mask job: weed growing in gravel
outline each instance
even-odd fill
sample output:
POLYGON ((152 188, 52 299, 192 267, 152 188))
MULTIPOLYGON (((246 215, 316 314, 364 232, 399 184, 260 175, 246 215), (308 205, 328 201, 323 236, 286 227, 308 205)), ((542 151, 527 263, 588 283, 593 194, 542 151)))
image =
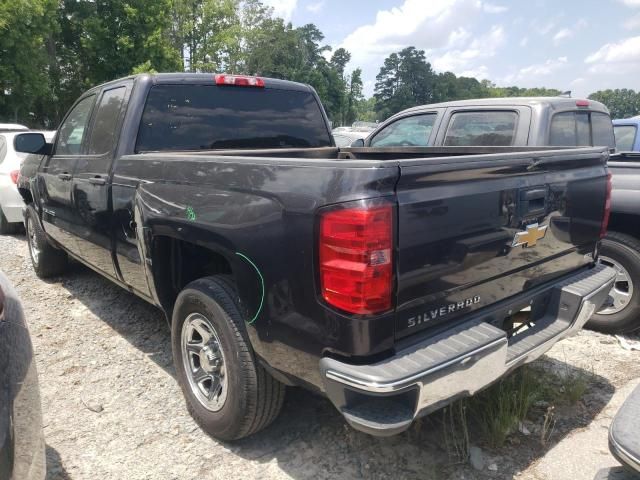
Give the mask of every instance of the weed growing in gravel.
POLYGON ((532 405, 538 400, 541 390, 538 376, 528 367, 524 367, 469 400, 469 409, 473 417, 490 446, 498 447, 504 444, 509 434, 516 430, 519 423, 526 418, 532 405))
POLYGON ((465 462, 469 456, 470 446, 470 440, 467 417, 468 402, 465 398, 443 409, 443 429, 445 440, 445 444, 449 457, 455 459, 456 462, 465 462))
POLYGON ((450 457, 460 462, 468 457, 471 438, 477 431, 489 446, 495 448, 503 446, 507 439, 530 414, 533 406, 538 402, 547 407, 540 426, 540 441, 544 446, 548 443, 555 427, 555 405, 574 405, 583 397, 588 388, 591 378, 589 373, 582 371, 570 371, 568 367, 562 372, 554 372, 539 366, 525 366, 485 390, 470 398, 461 400, 444 409, 442 419, 445 444, 450 457))

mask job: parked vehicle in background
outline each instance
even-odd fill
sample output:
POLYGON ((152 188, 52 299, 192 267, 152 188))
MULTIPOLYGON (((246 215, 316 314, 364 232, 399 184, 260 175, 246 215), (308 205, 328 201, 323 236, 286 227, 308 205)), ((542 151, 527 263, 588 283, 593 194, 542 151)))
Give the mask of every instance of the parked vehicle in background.
POLYGON ((638 479, 640 475, 640 437, 637 432, 640 428, 640 386, 638 386, 629 396, 624 403, 615 416, 609 430, 609 448, 612 454, 619 460, 622 465, 628 469, 628 475, 619 474, 615 476, 603 476, 602 480, 611 479, 629 480, 638 479))
MULTIPOLYGON (((515 98, 465 100, 417 107, 400 112, 385 122, 362 143, 369 146, 419 146, 423 145, 490 146, 528 145, 533 146, 605 146, 624 150, 636 146, 639 141, 636 134, 640 119, 616 120, 612 124, 606 106, 596 101, 559 97, 515 98)), ((623 333, 640 327, 640 171, 632 165, 632 158, 624 164, 609 164, 613 176, 612 215, 608 234, 602 242, 600 261, 618 270, 618 279, 604 307, 589 322, 590 327, 613 333, 623 333)))
POLYGON ((2 123, 0 123, 0 132, 22 131, 28 130, 28 127, 25 126, 20 124, 2 123))
POLYGON ((630 151, 640 151, 640 135, 638 135, 638 130, 640 126, 640 117, 633 117, 635 118, 613 120, 613 125, 617 150, 621 152, 630 151))
MULTIPOLYGON (((23 212, 24 202, 18 191, 18 179, 22 162, 27 156, 27 154, 16 152, 12 141, 18 132, 0 132, 0 234, 16 233, 23 223, 23 212)), ((47 141, 51 141, 55 132, 41 132, 47 141)))
POLYGON ((628 153, 622 152, 611 156, 609 163, 609 170, 612 176, 611 213, 607 235, 602 241, 599 258, 601 262, 616 269, 617 273, 616 282, 603 309, 593 316, 589 325, 603 331, 613 333, 627 333, 640 328, 640 153, 628 153))
POLYGON ((348 128, 350 129, 333 130, 332 133, 335 143, 337 147, 346 147, 350 146, 353 142, 357 140, 366 138, 370 131, 366 130, 356 130, 348 128))
POLYGON ((45 447, 42 428, 42 419, 38 378, 32 346, 21 303, 12 286, 4 274, 0 271, 0 479, 14 480, 43 480, 46 474, 45 447))
POLYGON ((356 121, 352 124, 351 128, 355 130, 366 130, 371 131, 375 130, 378 126, 377 122, 356 121))
POLYGON ((380 125, 361 145, 369 147, 422 146, 606 146, 614 149, 615 143, 609 113, 604 105, 596 101, 559 97, 515 97, 455 101, 410 108, 392 116, 380 125))
POLYGON ((336 149, 325 113, 313 88, 281 80, 239 76, 182 73, 133 76, 93 88, 81 97, 63 120, 53 145, 37 134, 21 134, 14 140, 21 151, 47 154, 21 192, 27 204, 25 219, 33 268, 40 277, 61 274, 69 255, 163 310, 171 325, 174 364, 190 413, 205 430, 220 439, 237 439, 260 431, 278 415, 287 385, 303 386, 325 394, 353 427, 374 435, 392 435, 408 429, 414 419, 483 388, 514 369, 537 358, 559 340, 578 331, 605 299, 616 274, 593 260, 608 217, 607 148, 554 149, 535 147, 471 147, 336 149))

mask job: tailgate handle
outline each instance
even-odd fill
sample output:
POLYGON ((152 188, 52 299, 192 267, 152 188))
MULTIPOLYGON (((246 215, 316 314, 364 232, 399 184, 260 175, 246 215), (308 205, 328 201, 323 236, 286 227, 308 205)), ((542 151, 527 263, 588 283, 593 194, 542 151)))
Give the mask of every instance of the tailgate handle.
POLYGON ((546 209, 547 188, 535 188, 523 191, 520 192, 521 210, 522 214, 537 213, 545 213, 546 209))

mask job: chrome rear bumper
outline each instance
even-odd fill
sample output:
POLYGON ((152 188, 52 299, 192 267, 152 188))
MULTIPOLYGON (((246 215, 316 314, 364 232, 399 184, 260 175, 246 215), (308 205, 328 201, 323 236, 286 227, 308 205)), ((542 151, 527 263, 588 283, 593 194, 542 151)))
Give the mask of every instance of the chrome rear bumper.
POLYGON ((501 303, 500 310, 481 312, 462 324, 400 351, 391 357, 371 365, 353 365, 331 358, 323 358, 319 363, 327 395, 354 428, 375 435, 383 436, 397 434, 409 427, 414 419, 438 409, 458 398, 471 395, 491 384, 518 366, 532 361, 540 356, 561 339, 573 334, 581 328, 605 300, 615 278, 614 270, 601 264, 550 286, 544 291, 551 291, 545 315, 535 322, 535 326, 518 335, 508 338, 506 332, 490 323, 501 312, 509 306, 501 303))

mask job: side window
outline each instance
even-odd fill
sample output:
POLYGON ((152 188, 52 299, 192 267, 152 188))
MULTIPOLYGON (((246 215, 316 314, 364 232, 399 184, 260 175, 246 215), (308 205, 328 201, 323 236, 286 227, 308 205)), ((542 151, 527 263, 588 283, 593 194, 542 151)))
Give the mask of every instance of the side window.
POLYGON ((616 144, 613 130, 613 126, 609 115, 597 112, 593 112, 591 115, 593 139, 593 146, 606 146, 610 148, 615 148, 616 144))
POLYGON ((88 144, 88 154, 101 154, 110 153, 113 149, 115 145, 116 133, 118 126, 118 122, 125 96, 126 91, 126 87, 122 86, 114 89, 106 90, 103 94, 98 105, 88 144))
POLYGON ((633 150, 635 142, 637 128, 633 125, 616 125, 612 128, 614 128, 616 147, 618 151, 629 151, 633 150))
POLYGON ((95 95, 91 95, 81 100, 73 109, 61 125, 55 149, 55 155, 77 155, 81 153, 81 149, 84 136, 88 122, 95 95))
POLYGON ((4 136, 0 136, 0 162, 1 164, 4 160, 6 156, 7 152, 7 147, 6 140, 4 136))
POLYGON ((430 137, 436 118, 436 113, 431 114, 417 115, 400 119, 390 124, 379 132, 371 141, 370 146, 374 147, 393 146, 428 146, 430 137))
POLYGON ((516 112, 512 111, 466 111, 454 113, 451 117, 444 142, 444 146, 511 146, 514 140, 518 116, 516 112))

